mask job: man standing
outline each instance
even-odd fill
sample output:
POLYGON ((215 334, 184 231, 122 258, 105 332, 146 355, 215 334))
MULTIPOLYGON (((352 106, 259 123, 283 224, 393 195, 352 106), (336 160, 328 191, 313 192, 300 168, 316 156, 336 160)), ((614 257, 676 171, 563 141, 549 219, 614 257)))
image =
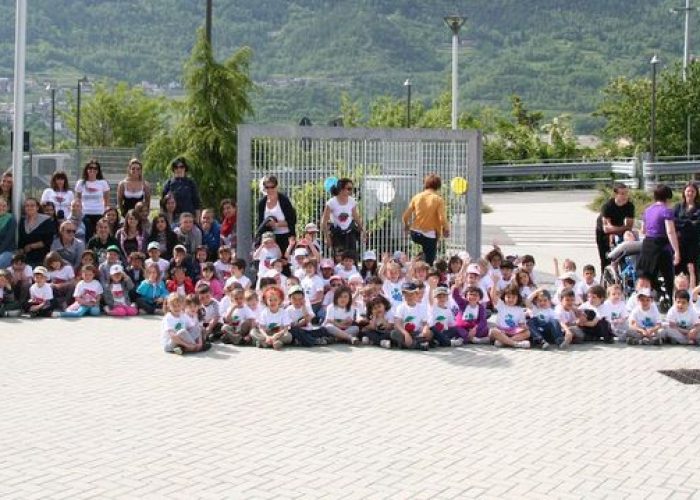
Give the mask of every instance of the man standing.
POLYGON ((604 204, 601 208, 601 212, 597 219, 596 228, 596 239, 601 265, 601 277, 605 267, 611 263, 607 255, 618 239, 621 239, 625 231, 631 230, 634 224, 634 205, 629 199, 629 189, 624 183, 615 183, 613 190, 613 197, 604 204))

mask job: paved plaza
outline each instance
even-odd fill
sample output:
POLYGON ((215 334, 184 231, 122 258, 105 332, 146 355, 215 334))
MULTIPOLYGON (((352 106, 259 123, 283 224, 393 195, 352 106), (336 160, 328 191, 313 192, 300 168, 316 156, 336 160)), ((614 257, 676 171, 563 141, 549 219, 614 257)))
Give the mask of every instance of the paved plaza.
MULTIPOLYGON (((182 357, 164 354, 159 347, 159 317, 125 319, 36 320, 10 319, 0 320, 0 497, 15 498, 346 498, 700 498, 700 385, 684 385, 656 372, 663 369, 700 368, 700 348, 578 345, 565 352, 517 351, 483 346, 415 352, 341 346, 273 351, 219 345, 207 353, 182 357)), ((593 244, 586 244, 584 232, 591 235, 595 214, 582 208, 587 195, 559 197, 561 205, 547 207, 543 197, 528 193, 516 200, 507 194, 486 197, 496 210, 484 217, 484 231, 495 235, 508 253, 533 253, 547 272, 552 255, 571 256, 581 264, 596 256, 593 244), (547 234, 535 242, 528 234, 544 225, 547 234), (555 238, 569 227, 571 239, 555 238), (532 217, 516 204, 524 200, 532 217)))

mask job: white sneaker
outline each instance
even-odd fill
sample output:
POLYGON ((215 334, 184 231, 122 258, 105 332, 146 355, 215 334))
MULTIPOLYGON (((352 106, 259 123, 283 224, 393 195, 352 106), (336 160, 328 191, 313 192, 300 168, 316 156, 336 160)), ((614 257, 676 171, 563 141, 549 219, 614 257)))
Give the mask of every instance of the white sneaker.
POLYGON ((503 347, 503 343, 501 341, 497 340, 494 341, 494 346, 497 347, 503 347))
POLYGON ((548 350, 550 346, 549 342, 543 341, 541 345, 541 349, 544 350, 548 350))
POLYGON ((351 336, 350 344, 354 346, 359 345, 360 343, 360 339, 354 336, 352 338, 351 336))
POLYGON ((491 342, 489 337, 473 337, 475 338, 471 339, 471 342, 475 344, 490 344, 490 342, 491 342))
POLYGON ((61 317, 61 313, 57 311, 53 311, 51 315, 52 318, 59 318, 61 317))
POLYGON ((370 345, 371 342, 370 341, 369 337, 363 337, 362 340, 362 344, 365 345, 370 345))
POLYGON ((450 343, 452 347, 460 347, 464 345, 464 342, 462 338, 453 338, 455 339, 451 339, 450 343))
POLYGON ((183 355, 184 353, 183 349, 179 346, 175 346, 177 347, 174 347, 172 352, 175 354, 179 355, 183 355))
POLYGON ((392 348, 391 347, 391 341, 387 339, 380 341, 380 347, 388 349, 392 348))
POLYGON ((514 347, 519 348, 525 349, 529 349, 531 346, 530 342, 526 340, 524 341, 519 341, 515 343, 514 347))

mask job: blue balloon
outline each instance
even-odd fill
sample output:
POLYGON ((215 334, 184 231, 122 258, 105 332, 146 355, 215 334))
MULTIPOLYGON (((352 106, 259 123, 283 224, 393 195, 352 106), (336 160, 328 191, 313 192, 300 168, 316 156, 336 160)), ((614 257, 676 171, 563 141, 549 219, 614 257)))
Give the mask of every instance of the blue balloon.
POLYGON ((337 185, 339 179, 337 177, 333 176, 325 179, 324 184, 324 190, 329 193, 330 193, 333 188, 337 185))

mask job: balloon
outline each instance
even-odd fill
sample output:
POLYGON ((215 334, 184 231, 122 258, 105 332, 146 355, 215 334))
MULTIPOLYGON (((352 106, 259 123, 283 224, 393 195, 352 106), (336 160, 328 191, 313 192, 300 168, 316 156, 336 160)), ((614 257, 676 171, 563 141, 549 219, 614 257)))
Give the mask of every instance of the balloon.
POLYGON ((461 195, 465 193, 468 189, 468 182, 464 177, 459 176, 452 179, 450 184, 452 192, 457 195, 461 195))
POLYGON ((380 203, 387 204, 392 202, 396 194, 395 189, 391 182, 380 182, 377 187, 376 196, 380 203))
POLYGON ((326 178, 324 182, 324 190, 329 193, 330 193, 333 188, 337 185, 339 179, 335 176, 331 176, 331 177, 326 178))

